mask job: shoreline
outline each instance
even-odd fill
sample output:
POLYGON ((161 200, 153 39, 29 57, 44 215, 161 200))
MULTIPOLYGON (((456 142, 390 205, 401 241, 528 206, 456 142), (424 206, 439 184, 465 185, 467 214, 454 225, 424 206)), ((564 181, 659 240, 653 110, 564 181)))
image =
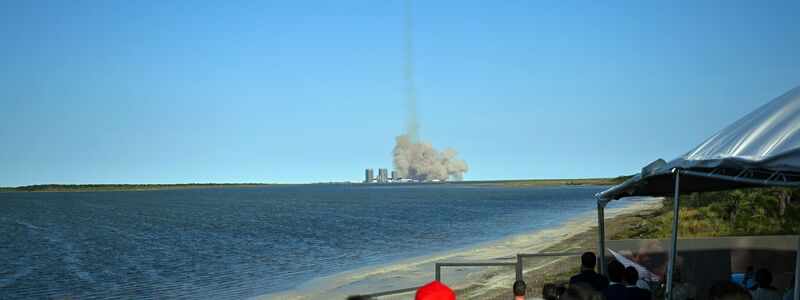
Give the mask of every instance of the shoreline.
MULTIPOLYGON (((373 293, 421 286, 434 279, 434 263, 445 261, 516 261, 516 253, 566 252, 589 250, 596 250, 597 236, 596 237, 597 216, 595 212, 588 212, 562 222, 554 226, 448 251, 343 272, 314 279, 290 290, 252 297, 261 300, 286 299, 298 300, 313 299, 343 299, 350 295, 373 293)), ((471 292, 469 298, 479 295, 486 296, 495 292, 499 289, 507 289, 513 281, 513 268, 511 273, 512 279, 507 283, 508 272, 499 273, 477 268, 470 270, 463 268, 454 268, 447 271, 455 270, 460 273, 456 278, 443 276, 443 282, 458 292, 467 291, 471 292), (475 278, 489 279, 482 282, 475 282, 475 278)), ((623 229, 630 221, 652 212, 661 206, 660 197, 643 200, 634 200, 619 207, 606 210, 606 239, 623 229)), ((397 294, 401 296, 409 294, 397 294)))
POLYGON ((14 187, 6 187, 0 188, 0 193, 69 193, 92 192, 123 192, 146 191, 163 191, 176 190, 199 189, 234 188, 263 187, 289 186, 291 184, 249 183, 190 183, 186 184, 90 184, 86 185, 80 184, 63 184, 41 185, 14 187))
POLYGON ((359 186, 382 185, 417 185, 454 184, 481 187, 543 187, 566 186, 599 186, 616 185, 624 181, 625 176, 614 178, 589 178, 567 179, 529 179, 507 180, 483 180, 461 181, 425 182, 405 183, 376 183, 370 184, 350 182, 325 182, 303 183, 181 183, 155 184, 66 184, 40 184, 11 187, 0 187, 0 193, 60 192, 95 192, 173 190, 208 188, 262 187, 281 186, 359 186))

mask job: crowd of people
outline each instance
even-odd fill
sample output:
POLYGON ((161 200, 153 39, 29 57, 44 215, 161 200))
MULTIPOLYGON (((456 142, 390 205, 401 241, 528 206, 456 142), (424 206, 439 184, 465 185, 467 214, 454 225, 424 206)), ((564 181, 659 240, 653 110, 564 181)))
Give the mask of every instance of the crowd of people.
MULTIPOLYGON (((597 256, 591 252, 585 252, 581 257, 581 269, 579 274, 571 277, 567 287, 559 287, 553 283, 544 284, 541 292, 543 300, 662 300, 666 298, 665 292, 666 288, 665 279, 654 289, 640 278, 638 270, 633 266, 626 266, 615 260, 608 264, 607 268, 608 276, 600 274, 595 271, 597 256)), ((708 291, 707 298, 711 300, 789 300, 793 299, 794 290, 793 286, 794 278, 792 278, 792 286, 782 293, 772 286, 773 274, 768 270, 762 268, 755 272, 753 276, 746 276, 742 282, 734 282, 730 280, 725 280, 714 283, 708 291)), ((453 290, 438 281, 434 281, 416 290, 415 300, 455 300, 456 296, 453 290)), ((689 283, 682 282, 681 271, 677 269, 673 276, 672 300, 696 300, 696 287, 689 283)), ((515 300, 526 300, 527 285, 522 279, 513 283, 512 290, 515 300)), ((360 300, 369 299, 362 296, 351 296, 347 300, 360 300)))

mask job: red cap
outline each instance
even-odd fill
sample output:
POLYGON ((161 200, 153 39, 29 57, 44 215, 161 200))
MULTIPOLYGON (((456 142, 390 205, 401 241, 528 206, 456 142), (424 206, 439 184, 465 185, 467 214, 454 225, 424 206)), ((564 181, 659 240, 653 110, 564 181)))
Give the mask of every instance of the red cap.
POLYGON ((421 287, 417 292, 416 291, 415 300, 456 300, 455 293, 450 288, 443 284, 435 280, 421 287))

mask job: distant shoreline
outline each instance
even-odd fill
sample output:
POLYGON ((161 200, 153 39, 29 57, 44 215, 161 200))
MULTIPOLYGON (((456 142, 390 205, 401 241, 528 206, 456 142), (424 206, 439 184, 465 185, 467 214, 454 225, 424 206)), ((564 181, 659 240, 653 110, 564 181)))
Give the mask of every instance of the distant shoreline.
POLYGON ((614 178, 597 178, 575 179, 541 179, 519 180, 482 181, 478 182, 460 182, 460 184, 464 184, 472 186, 499 187, 537 187, 560 186, 594 186, 617 185, 632 177, 630 176, 621 176, 614 178))
POLYGON ((106 191, 141 191, 164 190, 194 189, 201 188, 219 188, 242 187, 286 186, 290 184, 243 183, 191 183, 189 184, 89 184, 85 185, 81 184, 58 184, 36 185, 2 188, 0 188, 0 193, 5 192, 9 193, 24 192, 83 192, 106 191))
MULTIPOLYGON (((260 183, 197 183, 175 184, 48 184, 13 187, 0 187, 0 193, 7 192, 82 192, 105 191, 136 191, 169 190, 205 188, 257 187, 290 186, 317 185, 369 185, 349 182, 322 182, 318 183, 294 184, 260 183)), ((616 178, 561 179, 535 179, 513 180, 484 181, 436 182, 404 183, 389 183, 380 185, 408 185, 431 184, 453 184, 482 187, 540 187, 563 186, 588 186, 617 185, 627 180, 630 176, 621 176, 616 178)))

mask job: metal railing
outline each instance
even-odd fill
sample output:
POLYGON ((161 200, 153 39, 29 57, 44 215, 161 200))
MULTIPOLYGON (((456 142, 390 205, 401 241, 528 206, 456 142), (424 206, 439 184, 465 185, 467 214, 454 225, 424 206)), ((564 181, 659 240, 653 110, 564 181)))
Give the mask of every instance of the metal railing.
MULTIPOLYGON (((580 259, 576 258, 583 254, 583 252, 555 252, 547 253, 517 254, 516 262, 497 262, 493 261, 469 262, 439 262, 435 263, 435 279, 442 282, 442 268, 453 267, 502 267, 513 266, 515 269, 515 280, 525 280, 528 286, 528 291, 529 295, 541 295, 542 286, 546 283, 557 283, 565 280, 568 282, 569 277, 578 273, 580 259)), ((413 287, 362 295, 371 299, 389 296, 395 296, 416 291, 419 287, 413 287)), ((502 298, 502 295, 497 295, 497 299, 502 298)), ((509 292, 511 284, 509 282, 509 292)))
MULTIPOLYGON (((518 262, 442 262, 440 263, 435 263, 435 278, 437 281, 441 281, 441 267, 480 267, 503 266, 514 266, 518 269, 518 262)), ((520 277, 516 277, 519 279, 520 277)))
POLYGON ((556 252, 552 253, 517 254, 517 278, 525 281, 528 289, 527 295, 541 295, 542 289, 545 284, 550 283, 557 285, 568 283, 570 277, 579 273, 580 269, 580 257, 584 252, 556 252))

